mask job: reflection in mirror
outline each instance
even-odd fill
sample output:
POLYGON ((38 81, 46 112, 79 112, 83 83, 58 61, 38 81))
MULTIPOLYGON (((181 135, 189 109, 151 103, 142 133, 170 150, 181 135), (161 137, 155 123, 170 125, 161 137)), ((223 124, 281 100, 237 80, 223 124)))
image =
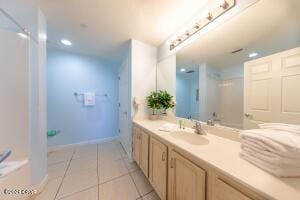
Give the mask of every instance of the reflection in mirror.
POLYGON ((243 80, 243 68, 242 66, 219 68, 210 66, 207 64, 193 64, 189 66, 187 65, 181 66, 183 65, 178 64, 176 70, 176 115, 179 117, 198 120, 206 122, 209 121, 212 123, 219 123, 223 125, 238 128, 242 128, 243 124, 243 80))
MULTIPOLYGON (((176 52, 176 63, 173 67, 176 72, 176 115, 179 117, 196 119, 212 125, 217 124, 241 129, 250 127, 262 122, 274 122, 295 123, 300 122, 300 103, 294 99, 300 98, 300 94, 292 92, 292 85, 300 85, 300 80, 299 76, 300 70, 300 14, 299 10, 300 2, 295 0, 279 1, 275 4, 271 1, 267 0, 258 3, 248 8, 243 12, 205 34, 192 43, 176 52), (277 92, 279 87, 283 89, 282 93, 277 92), (279 77, 292 76, 283 80, 279 77), (281 106, 283 110, 277 109, 281 106)), ((161 80, 158 79, 158 86, 161 80)))

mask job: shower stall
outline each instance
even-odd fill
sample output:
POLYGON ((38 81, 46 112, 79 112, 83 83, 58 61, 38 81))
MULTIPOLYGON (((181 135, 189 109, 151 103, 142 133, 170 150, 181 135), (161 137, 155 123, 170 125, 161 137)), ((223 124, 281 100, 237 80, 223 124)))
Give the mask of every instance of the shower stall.
POLYGON ((45 82, 46 66, 46 21, 39 9, 24 1, 12 0, 1 0, 0 3, 0 131, 0 200, 13 199, 28 199, 32 193, 37 192, 41 187, 47 178, 47 163, 46 134, 46 86, 45 82))

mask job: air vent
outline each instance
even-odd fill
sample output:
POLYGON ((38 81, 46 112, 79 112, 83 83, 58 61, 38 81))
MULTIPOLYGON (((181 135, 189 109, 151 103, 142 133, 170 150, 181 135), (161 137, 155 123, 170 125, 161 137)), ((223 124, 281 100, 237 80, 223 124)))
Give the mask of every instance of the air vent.
POLYGON ((190 71, 185 72, 189 74, 190 73, 194 73, 196 71, 192 70, 188 70, 190 71))
POLYGON ((242 49, 244 48, 240 48, 240 49, 235 50, 231 52, 233 54, 237 53, 244 50, 242 49))

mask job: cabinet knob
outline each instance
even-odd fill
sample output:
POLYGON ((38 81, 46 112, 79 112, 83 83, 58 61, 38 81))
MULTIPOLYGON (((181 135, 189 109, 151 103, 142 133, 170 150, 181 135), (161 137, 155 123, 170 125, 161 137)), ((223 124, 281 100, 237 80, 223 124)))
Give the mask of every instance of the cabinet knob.
POLYGON ((247 118, 251 118, 253 116, 249 113, 246 113, 243 115, 247 118))

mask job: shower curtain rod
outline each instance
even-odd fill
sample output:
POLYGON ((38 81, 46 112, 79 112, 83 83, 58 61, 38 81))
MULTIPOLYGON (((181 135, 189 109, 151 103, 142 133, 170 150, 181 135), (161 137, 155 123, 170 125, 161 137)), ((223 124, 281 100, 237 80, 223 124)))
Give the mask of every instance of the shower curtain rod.
POLYGON ((0 8, 0 12, 10 20, 11 20, 13 24, 14 24, 22 31, 26 34, 34 41, 38 44, 38 40, 35 39, 31 34, 29 30, 25 28, 7 12, 2 8, 0 8))

